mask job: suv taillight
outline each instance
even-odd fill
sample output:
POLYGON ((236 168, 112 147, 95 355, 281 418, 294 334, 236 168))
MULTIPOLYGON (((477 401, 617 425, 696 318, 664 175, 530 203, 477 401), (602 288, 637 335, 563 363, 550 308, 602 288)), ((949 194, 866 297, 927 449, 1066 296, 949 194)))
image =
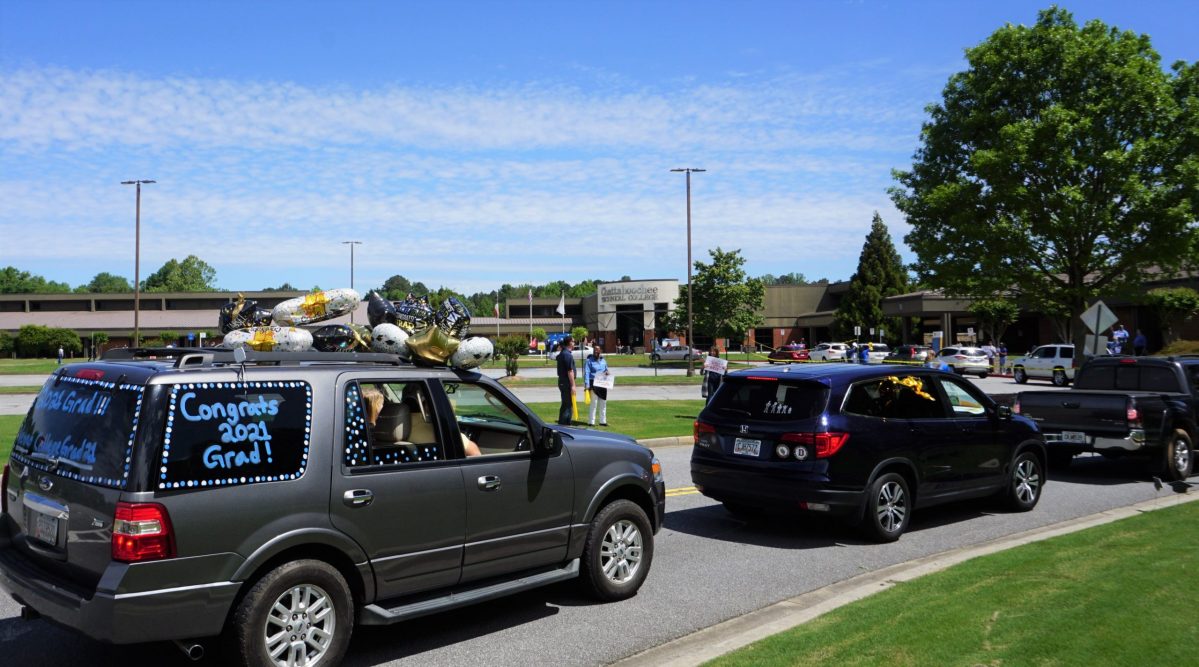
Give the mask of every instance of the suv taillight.
POLYGON ((823 432, 821 433, 787 433, 780 436, 781 441, 812 447, 816 458, 826 458, 835 455, 848 439, 850 433, 838 432, 823 432))
POLYGON ((693 425, 694 445, 711 449, 718 449, 718 443, 715 426, 696 420, 693 425))
POLYGON ((173 558, 176 554, 175 542, 172 527, 165 507, 157 503, 134 503, 118 502, 114 518, 111 545, 112 560, 123 562, 137 562, 173 558))
POLYGON ((1140 417, 1135 398, 1127 398, 1126 411, 1126 418, 1130 426, 1135 427, 1140 427, 1140 417))
POLYGON ((0 474, 0 513, 7 513, 8 507, 8 500, 9 464, 6 463, 3 467, 3 470, 0 474))

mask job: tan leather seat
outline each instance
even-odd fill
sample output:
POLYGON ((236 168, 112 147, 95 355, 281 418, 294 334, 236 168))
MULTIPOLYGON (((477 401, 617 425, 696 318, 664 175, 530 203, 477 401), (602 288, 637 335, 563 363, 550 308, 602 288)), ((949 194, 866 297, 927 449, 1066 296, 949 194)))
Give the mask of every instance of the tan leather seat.
POLYGON ((409 409, 409 430, 407 434, 410 441, 417 444, 432 444, 438 442, 431 415, 423 407, 423 402, 418 394, 415 399, 407 399, 405 404, 409 409))
POLYGON ((385 403, 372 430, 376 445, 387 445, 411 442, 410 431, 411 409, 406 403, 385 403))

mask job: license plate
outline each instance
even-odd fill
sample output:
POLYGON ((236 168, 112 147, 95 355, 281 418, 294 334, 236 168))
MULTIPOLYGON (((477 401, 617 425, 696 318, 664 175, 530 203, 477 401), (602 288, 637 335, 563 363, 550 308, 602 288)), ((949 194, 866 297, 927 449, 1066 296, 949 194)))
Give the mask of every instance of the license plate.
POLYGON ((759 454, 762 440, 752 439, 736 438, 734 443, 733 454, 742 455, 757 457, 759 454))
POLYGON ((56 545, 58 536, 58 519, 54 517, 38 512, 33 512, 33 537, 48 544, 56 545))
POLYGON ((1084 444, 1086 443, 1086 435, 1084 432, 1064 431, 1061 435, 1061 441, 1066 442, 1084 444))

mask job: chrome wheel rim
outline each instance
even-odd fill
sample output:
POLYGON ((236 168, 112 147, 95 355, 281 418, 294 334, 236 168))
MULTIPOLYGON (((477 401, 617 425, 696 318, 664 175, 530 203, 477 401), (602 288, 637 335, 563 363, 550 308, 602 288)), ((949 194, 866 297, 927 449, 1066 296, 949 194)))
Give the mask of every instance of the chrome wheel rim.
POLYGON ((1037 466, 1033 460, 1026 458, 1017 463, 1014 478, 1014 488, 1017 499, 1024 504, 1031 504, 1036 500, 1041 482, 1037 466))
POLYGON ((885 532, 890 533, 896 532, 903 524, 906 514, 906 495, 901 485, 897 482, 892 481, 884 484, 879 491, 877 501, 877 517, 879 524, 885 532))
POLYGON ((1186 472, 1190 462, 1191 453, 1190 448, 1185 440, 1181 438, 1176 438, 1173 450, 1173 463, 1176 471, 1180 473, 1186 472))
POLYGON ((282 667, 292 667, 317 664, 327 653, 331 645, 336 628, 336 614, 330 596, 318 586, 306 583, 290 588, 279 596, 272 605, 265 624, 263 638, 272 664, 282 667))
POLYGON ((600 549, 600 564, 605 577, 610 581, 617 584, 626 583, 634 577, 640 568, 643 552, 642 535, 634 522, 624 519, 611 525, 605 533, 600 549))

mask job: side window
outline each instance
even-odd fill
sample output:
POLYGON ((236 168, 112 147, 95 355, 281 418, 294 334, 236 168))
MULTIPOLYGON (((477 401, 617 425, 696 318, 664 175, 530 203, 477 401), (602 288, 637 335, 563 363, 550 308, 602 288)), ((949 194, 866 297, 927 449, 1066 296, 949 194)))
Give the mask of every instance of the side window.
POLYGON ((443 385, 457 423, 464 452, 467 457, 497 455, 527 451, 531 449, 532 436, 524 417, 504 401, 500 395, 487 386, 463 382, 445 382, 443 385))
POLYGON ((941 403, 930 385, 918 376, 889 376, 884 378, 854 385, 847 396, 843 411, 849 413, 877 417, 902 419, 941 418, 946 416, 941 403))
POLYGON ((1092 365, 1087 368, 1086 372, 1082 374, 1076 379, 1075 388, 1081 390, 1103 390, 1112 389, 1115 385, 1115 366, 1109 365, 1092 365))
POLYGON ((985 407, 981 400, 960 383, 942 377, 940 381, 954 417, 974 417, 985 413, 985 407))
POLYGON ((179 384, 171 388, 158 482, 159 490, 247 484, 297 479, 304 474, 309 454, 312 408, 312 391, 309 383, 296 381, 268 382, 228 382, 179 384))
POLYGON ((445 450, 437 434, 436 424, 428 391, 423 382, 363 382, 351 382, 345 388, 344 463, 348 466, 407 464, 446 459, 445 450))
POLYGON ((1060 359, 1073 359, 1074 355, 1074 349, 1071 347, 1061 347, 1060 350, 1060 359))
POLYGON ((1174 373, 1172 369, 1168 367, 1156 367, 1144 366, 1141 370, 1141 389, 1145 391, 1179 392, 1181 389, 1174 373))
POLYGON ((1033 357, 1042 359, 1046 358, 1053 358, 1055 349, 1052 347, 1045 347, 1045 348, 1038 349, 1033 357))

